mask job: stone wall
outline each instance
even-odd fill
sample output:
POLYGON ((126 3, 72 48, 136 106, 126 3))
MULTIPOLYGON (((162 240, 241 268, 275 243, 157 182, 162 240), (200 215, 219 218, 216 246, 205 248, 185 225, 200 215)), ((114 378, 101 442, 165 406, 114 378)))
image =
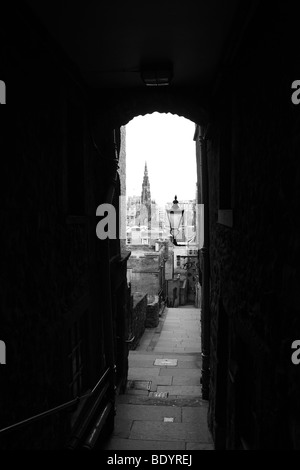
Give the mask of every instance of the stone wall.
POLYGON ((167 281, 168 297, 168 306, 171 307, 178 307, 180 302, 180 278, 175 278, 177 279, 172 279, 167 281))
POLYGON ((168 253, 168 257, 165 264, 165 279, 172 279, 174 276, 174 260, 173 262, 174 256, 174 251, 173 247, 169 246, 168 253))
POLYGON ((132 292, 139 291, 141 291, 146 292, 152 294, 157 294, 159 290, 159 276, 157 273, 137 272, 132 272, 131 279, 132 292))
MULTIPOLYGON (((107 245, 98 243, 95 234, 95 214, 97 205, 103 202, 110 176, 107 162, 111 152, 115 151, 112 133, 104 136, 100 159, 91 138, 90 117, 84 86, 68 67, 68 61, 49 50, 47 40, 24 18, 14 13, 13 22, 3 25, 5 32, 1 42, 2 65, 5 74, 10 104, 1 108, 0 143, 1 147, 3 206, 2 227, 3 241, 1 245, 1 340, 5 341, 7 349, 7 364, 1 368, 1 429, 60 405, 92 388, 108 364, 107 349, 111 348, 110 339, 104 332, 107 315, 110 306, 107 293, 108 251, 107 245), (79 359, 81 368, 80 382, 75 380, 75 361, 79 369, 79 359), (15 31, 19 31, 22 41, 17 41, 15 31), (14 24, 13 32, 7 25, 14 24)), ((64 447, 71 430, 73 414, 70 410, 52 416, 1 437, 0 449, 55 449, 64 447)))
POLYGON ((180 305, 186 305, 188 298, 188 281, 186 278, 181 281, 180 290, 180 305))
POLYGON ((291 103, 291 83, 296 78, 294 69, 295 39, 292 33, 298 29, 286 9, 272 11, 272 23, 260 11, 251 26, 252 35, 245 38, 240 54, 224 76, 215 99, 214 117, 208 138, 210 246, 211 302, 211 377, 209 422, 218 448, 238 448, 247 447, 259 449, 299 448, 300 409, 296 391, 300 389, 300 372, 290 361, 292 341, 298 338, 300 330, 299 273, 298 263, 300 244, 299 215, 300 211, 299 130, 299 109, 291 103), (233 227, 218 222, 220 208, 233 210, 233 227), (278 32, 284 30, 290 33, 284 37, 278 32))
POLYGON ((154 328, 158 326, 159 320, 160 307, 159 306, 158 296, 154 296, 156 297, 153 299, 149 299, 148 301, 147 307, 146 320, 145 324, 146 328, 154 328), (152 302, 150 301, 149 300, 152 300, 152 302))
POLYGON ((154 252, 150 250, 138 249, 140 250, 133 250, 127 266, 131 271, 131 280, 132 292, 147 292, 148 294, 157 295, 163 286, 163 259, 164 247, 158 252, 154 252))
POLYGON ((147 310, 147 294, 141 293, 134 293, 132 297, 133 297, 132 313, 132 319, 131 332, 133 337, 134 335, 134 340, 129 346, 131 350, 135 349, 139 343, 140 340, 143 335, 145 330, 145 326, 147 310))
MULTIPOLYGON (((67 215, 64 206, 68 204, 63 182, 66 177, 63 167, 63 157, 66 144, 65 137, 67 131, 63 113, 66 103, 60 99, 61 89, 55 80, 45 80, 44 85, 48 90, 46 96, 37 85, 38 92, 34 91, 35 78, 27 72, 24 77, 22 68, 21 74, 25 83, 32 77, 32 83, 27 91, 32 93, 32 104, 24 106, 22 101, 12 110, 8 109, 1 131, 1 147, 5 149, 2 155, 5 164, 2 174, 5 187, 3 226, 1 297, 2 301, 1 334, 7 345, 7 362, 2 390, 1 426, 10 425, 58 405, 70 399, 68 384, 69 379, 65 368, 68 360, 66 351, 67 333, 64 314, 87 292, 87 247, 88 233, 86 224, 67 223, 67 215), (43 103, 42 109, 34 102, 40 92, 43 103)), ((20 432, 5 436, 1 445, 8 448, 43 448, 54 447, 62 442, 69 425, 69 416, 58 414, 42 422, 28 427, 20 432)))

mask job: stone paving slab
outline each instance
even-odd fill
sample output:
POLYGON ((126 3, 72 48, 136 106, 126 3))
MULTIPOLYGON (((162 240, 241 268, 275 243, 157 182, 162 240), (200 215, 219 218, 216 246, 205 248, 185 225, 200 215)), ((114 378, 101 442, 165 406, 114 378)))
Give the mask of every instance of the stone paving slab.
MULTIPOLYGON (((193 354, 174 354, 168 355, 171 359, 173 357, 178 359, 178 363, 179 361, 190 362, 194 362, 198 360, 201 360, 201 354, 197 353, 193 354)), ((163 354, 163 358, 167 357, 167 354, 163 354)))
POLYGON ((174 327, 179 333, 186 332, 191 331, 189 332, 195 331, 199 331, 201 327, 199 319, 194 319, 186 317, 185 319, 182 319, 174 321, 170 321, 166 320, 163 325, 162 332, 168 331, 165 329, 165 325, 166 326, 174 327))
POLYGON ((165 352, 174 353, 178 352, 179 353, 183 353, 185 352, 185 348, 184 347, 180 348, 170 347, 159 347, 154 349, 158 352, 165 352))
POLYGON ((163 327, 167 324, 172 325, 181 324, 185 325, 185 328, 189 329, 191 324, 195 324, 196 327, 199 328, 201 327, 200 320, 200 316, 190 315, 187 315, 183 316, 170 318, 167 316, 164 322, 163 327))
POLYGON ((187 329, 190 325, 192 323, 200 327, 200 315, 199 317, 194 315, 186 315, 182 316, 183 315, 175 317, 174 316, 170 318, 167 316, 164 322, 164 326, 167 324, 184 324, 187 329))
POLYGON ((164 332, 169 332, 167 331, 171 332, 178 333, 182 327, 183 326, 179 324, 177 325, 171 324, 173 325, 167 324, 165 324, 163 328, 164 332))
POLYGON ((127 394, 132 395, 142 395, 146 396, 148 395, 148 391, 147 390, 131 389, 127 389, 126 392, 127 394))
POLYGON ((178 360, 178 368, 193 369, 198 369, 200 375, 200 373, 202 365, 202 360, 199 359, 198 361, 196 358, 194 362, 190 361, 186 361, 178 360))
POLYGON ((178 334, 186 334, 200 331, 200 325, 195 321, 190 321, 186 320, 183 322, 178 322, 180 321, 174 322, 165 322, 162 330, 162 334, 169 332, 170 328, 174 329, 178 334))
POLYGON ((200 327, 194 322, 187 322, 181 323, 181 322, 169 324, 166 322, 162 330, 161 334, 165 335, 170 334, 170 330, 173 330, 176 334, 193 335, 200 332, 200 327))
POLYGON ((148 440, 134 439, 130 439, 112 438, 106 445, 103 450, 173 450, 177 451, 186 450, 184 441, 176 441, 154 440, 150 441, 148 440))
POLYGON ((200 346, 196 348, 185 347, 184 350, 184 351, 188 353, 195 352, 199 352, 201 351, 201 347, 200 346))
POLYGON ((186 368, 181 368, 176 367, 172 368, 160 368, 159 371, 159 375, 162 376, 172 376, 177 377, 175 376, 188 377, 199 377, 200 379, 200 370, 191 368, 190 369, 186 368))
POLYGON ((129 404, 140 405, 167 406, 176 407, 207 407, 207 401, 205 401, 200 397, 189 396, 185 397, 179 397, 177 398, 173 396, 166 399, 157 398, 146 396, 132 396, 125 394, 117 396, 116 401, 117 404, 125 403, 129 404))
MULTIPOLYGON (((196 386, 200 385, 200 376, 198 377, 173 377, 172 375, 172 386, 181 386, 185 385, 190 386, 196 386)), ((164 384, 158 384, 161 385, 166 385, 164 384)))
MULTIPOLYGON (((198 332, 200 331, 196 328, 192 328, 189 330, 188 330, 183 326, 178 326, 182 329, 178 330, 178 328, 174 328, 175 333, 177 337, 181 337, 198 336, 198 332)), ((172 336, 172 332, 163 329, 159 336, 160 338, 163 337, 169 338, 172 336)))
POLYGON ((205 426, 200 423, 173 423, 163 422, 161 423, 153 421, 134 421, 134 422, 130 431, 130 439, 155 440, 181 441, 194 442, 209 442, 210 438, 209 434, 205 426))
POLYGON ((187 347, 194 347, 199 348, 200 346, 200 341, 195 341, 194 339, 188 338, 175 338, 171 339, 165 338, 167 339, 161 339, 157 342, 155 346, 156 351, 156 347, 160 347, 163 345, 170 346, 174 347, 173 346, 177 344, 181 345, 184 344, 186 348, 187 347))
MULTIPOLYGON (((132 357, 136 356, 140 358, 148 358, 150 356, 156 355, 156 353, 154 352, 148 352, 146 351, 140 352, 136 350, 133 350, 129 352, 129 360, 132 357)), ((161 354, 160 357, 163 357, 163 354, 161 354)))
POLYGON ((162 343, 167 343, 172 344, 175 342, 190 342, 197 345, 201 344, 201 342, 199 338, 199 336, 190 335, 184 336, 175 336, 175 334, 171 334, 172 337, 164 336, 158 339, 155 346, 159 346, 162 343))
POLYGON ((201 348, 200 346, 196 347, 189 347, 191 346, 187 343, 179 344, 177 343, 173 345, 173 346, 169 344, 168 346, 164 345, 157 345, 159 346, 155 349, 158 350, 160 352, 163 350, 167 352, 176 352, 181 353, 188 352, 186 353, 196 352, 200 353, 201 348))
POLYGON ((128 404, 119 404, 117 407, 117 412, 122 416, 122 420, 135 421, 156 421, 163 422, 164 417, 170 417, 174 418, 174 422, 181 422, 181 417, 182 415, 181 408, 177 407, 162 406, 144 405, 139 405, 139 406, 128 404))
POLYGON ((171 395, 182 396, 191 396, 189 395, 196 396, 201 396, 201 389, 200 385, 181 385, 183 386, 177 385, 172 385, 170 386, 158 386, 157 389, 158 392, 168 392, 170 396, 171 395))
POLYGON ((154 366, 165 367, 176 367, 178 362, 179 361, 175 358, 169 359, 171 358, 165 358, 163 359, 155 359, 154 364, 154 366))
POLYGON ((154 387, 160 385, 172 385, 173 376, 157 376, 157 377, 153 377, 153 378, 151 381, 151 389, 152 391, 152 386, 154 387))
POLYGON ((153 376, 158 376, 159 374, 160 369, 153 366, 153 368, 147 368, 150 370, 145 370, 148 369, 144 367, 140 367, 130 368, 128 372, 128 378, 132 379, 136 377, 136 378, 140 378, 146 380, 151 380, 150 377, 153 376))
POLYGON ((201 422, 207 425, 207 417, 208 405, 200 407, 195 408, 193 407, 183 407, 181 408, 181 412, 182 422, 201 422))
POLYGON ((178 329, 177 329, 173 331, 171 330, 159 336, 157 339, 160 340, 164 339, 165 340, 171 340, 172 338, 185 339, 192 339, 199 342, 200 340, 200 334, 197 330, 193 329, 190 331, 184 330, 183 326, 178 328, 178 329), (180 329, 181 327, 181 332, 180 329))
POLYGON ((114 437, 128 438, 133 424, 133 420, 123 419, 123 417, 119 416, 118 419, 115 419, 115 422, 113 434, 114 437))
POLYGON ((201 355, 200 321, 200 311, 195 312, 192 306, 187 308, 167 309, 156 329, 147 329, 137 348, 129 353, 129 363, 128 380, 139 380, 151 382, 150 392, 169 393, 168 397, 162 398, 149 395, 149 391, 136 389, 127 390, 125 394, 116 396, 117 414, 115 420, 115 429, 105 449, 110 450, 213 450, 213 445, 207 424, 208 402, 201 398, 200 380, 202 360, 201 355), (155 359, 177 359, 177 366, 164 366, 154 365, 155 359), (164 418, 174 418, 173 422, 164 422, 164 418))
POLYGON ((160 337, 158 341, 156 343, 155 347, 160 345, 160 343, 164 342, 164 343, 168 342, 170 344, 184 342, 189 342, 193 343, 193 347, 195 344, 198 345, 201 343, 198 336, 176 336, 173 334, 174 335, 170 335, 170 337, 166 336, 160 337))
POLYGON ((129 368, 149 368, 153 367, 155 358, 153 357, 154 358, 144 359, 140 359, 136 358, 134 359, 130 359, 129 364, 129 368))
POLYGON ((133 376, 130 370, 128 377, 128 381, 131 380, 149 380, 151 383, 151 390, 156 389, 158 385, 172 385, 172 381, 173 377, 171 376, 154 376, 156 375, 148 376, 144 371, 139 375, 135 374, 133 376))
MULTIPOLYGON (((147 350, 148 348, 149 347, 150 347, 152 340, 152 339, 150 340, 144 340, 140 342, 138 347, 141 349, 143 349, 147 350)), ((151 350, 153 349, 148 349, 151 350)))
POLYGON ((129 369, 142 369, 140 368, 146 369, 150 369, 153 367, 153 363, 155 359, 155 358, 147 360, 145 359, 138 360, 140 359, 138 359, 130 360, 129 365, 129 369))
POLYGON ((214 450, 213 444, 211 443, 186 443, 186 450, 214 450))

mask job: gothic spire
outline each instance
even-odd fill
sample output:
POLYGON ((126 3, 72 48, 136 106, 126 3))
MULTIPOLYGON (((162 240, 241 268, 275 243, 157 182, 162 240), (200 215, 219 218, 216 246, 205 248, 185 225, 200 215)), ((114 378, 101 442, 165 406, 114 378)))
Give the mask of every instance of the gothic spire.
POLYGON ((150 184, 148 175, 147 162, 145 162, 144 174, 142 186, 141 203, 147 210, 148 226, 150 230, 151 212, 151 199, 150 184))

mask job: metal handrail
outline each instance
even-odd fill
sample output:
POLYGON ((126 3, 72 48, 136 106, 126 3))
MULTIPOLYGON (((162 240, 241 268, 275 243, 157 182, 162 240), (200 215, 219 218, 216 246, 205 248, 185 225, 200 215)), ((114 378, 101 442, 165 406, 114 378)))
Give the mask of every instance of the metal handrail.
POLYGON ((134 341, 135 337, 136 336, 133 336, 129 337, 126 341, 125 339, 125 343, 132 343, 134 341))
POLYGON ((17 429, 26 425, 34 422, 61 411, 72 407, 75 405, 77 406, 82 400, 90 397, 94 395, 96 391, 104 381, 111 370, 109 366, 91 391, 81 396, 79 396, 69 401, 48 410, 16 423, 12 425, 6 427, 0 430, 0 435, 17 429))

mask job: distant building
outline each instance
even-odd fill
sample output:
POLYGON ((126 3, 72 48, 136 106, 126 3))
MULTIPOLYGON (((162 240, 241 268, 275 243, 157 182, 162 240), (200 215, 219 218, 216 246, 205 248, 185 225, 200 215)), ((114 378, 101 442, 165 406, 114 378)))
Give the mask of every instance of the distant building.
MULTIPOLYGON (((120 129, 119 144, 119 165, 120 187, 120 194, 123 198, 119 209, 121 213, 121 217, 123 218, 123 223, 125 222, 126 212, 125 200, 126 194, 126 127, 123 125, 120 129)), ((121 236, 120 241, 120 248, 122 252, 126 250, 126 242, 121 236)))
POLYGON ((139 225, 140 221, 140 217, 141 197, 139 196, 128 196, 127 199, 127 227, 131 227, 135 225, 139 225))
POLYGON ((127 196, 127 227, 126 231, 127 245, 142 245, 155 246, 156 241, 164 241, 169 240, 170 236, 168 227, 166 227, 166 216, 165 209, 156 204, 155 200, 151 199, 150 183, 148 174, 147 163, 145 162, 144 174, 143 179, 141 196, 127 196))
POLYGON ((143 225, 147 225, 148 229, 151 230, 151 195, 149 178, 148 174, 147 163, 145 162, 144 174, 142 186, 141 201, 141 211, 140 215, 143 225))

